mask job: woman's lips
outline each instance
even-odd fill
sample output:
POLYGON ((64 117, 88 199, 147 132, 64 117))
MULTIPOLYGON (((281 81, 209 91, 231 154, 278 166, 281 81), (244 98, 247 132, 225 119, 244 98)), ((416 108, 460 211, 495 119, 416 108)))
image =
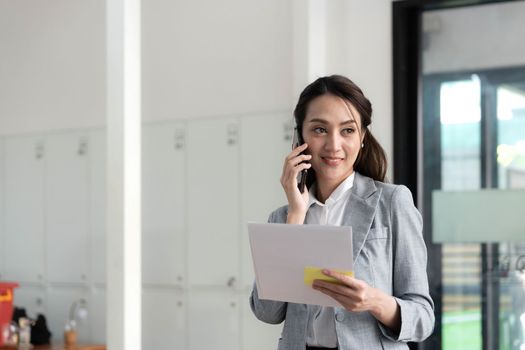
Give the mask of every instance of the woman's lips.
POLYGON ((321 158, 323 162, 324 163, 329 166, 338 166, 343 160, 343 158, 337 157, 321 157, 321 158))

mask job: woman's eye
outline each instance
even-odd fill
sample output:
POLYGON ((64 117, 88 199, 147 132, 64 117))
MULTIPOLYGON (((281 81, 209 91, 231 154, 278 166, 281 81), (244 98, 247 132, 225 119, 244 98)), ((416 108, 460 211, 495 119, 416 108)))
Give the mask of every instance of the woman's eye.
POLYGON ((345 128, 347 129, 343 129, 343 134, 351 134, 355 132, 356 131, 352 128, 345 128))
POLYGON ((317 134, 325 133, 326 131, 326 129, 322 127, 317 127, 312 130, 317 134))

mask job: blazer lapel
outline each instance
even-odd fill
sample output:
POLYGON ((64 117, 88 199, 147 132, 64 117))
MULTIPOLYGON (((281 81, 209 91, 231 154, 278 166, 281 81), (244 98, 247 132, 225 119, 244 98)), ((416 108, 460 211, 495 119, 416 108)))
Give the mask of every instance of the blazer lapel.
POLYGON ((352 242, 353 258, 355 262, 363 246, 371 226, 381 194, 381 190, 376 187, 374 182, 371 178, 365 177, 356 172, 351 194, 344 213, 343 225, 352 227, 352 242))

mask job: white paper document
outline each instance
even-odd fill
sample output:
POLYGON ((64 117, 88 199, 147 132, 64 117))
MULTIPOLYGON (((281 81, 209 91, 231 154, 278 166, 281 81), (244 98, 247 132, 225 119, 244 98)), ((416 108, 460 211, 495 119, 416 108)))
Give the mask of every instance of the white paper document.
POLYGON ((353 271, 352 232, 351 227, 346 226, 273 224, 248 223, 248 229, 255 274, 258 295, 260 299, 264 299, 316 305, 341 307, 335 300, 305 284, 305 271, 315 268, 327 268, 342 271, 353 271))

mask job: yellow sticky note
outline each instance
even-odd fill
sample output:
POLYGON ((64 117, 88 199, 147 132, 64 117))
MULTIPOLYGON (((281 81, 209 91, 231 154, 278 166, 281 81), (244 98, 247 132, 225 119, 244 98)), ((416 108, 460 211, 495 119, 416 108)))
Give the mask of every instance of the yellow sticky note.
MULTIPOLYGON (((310 286, 312 285, 314 280, 322 280, 334 283, 341 283, 336 279, 326 275, 322 273, 322 268, 308 266, 304 268, 304 284, 310 286)), ((354 275, 353 271, 332 270, 341 273, 345 275, 353 277, 354 275)))

